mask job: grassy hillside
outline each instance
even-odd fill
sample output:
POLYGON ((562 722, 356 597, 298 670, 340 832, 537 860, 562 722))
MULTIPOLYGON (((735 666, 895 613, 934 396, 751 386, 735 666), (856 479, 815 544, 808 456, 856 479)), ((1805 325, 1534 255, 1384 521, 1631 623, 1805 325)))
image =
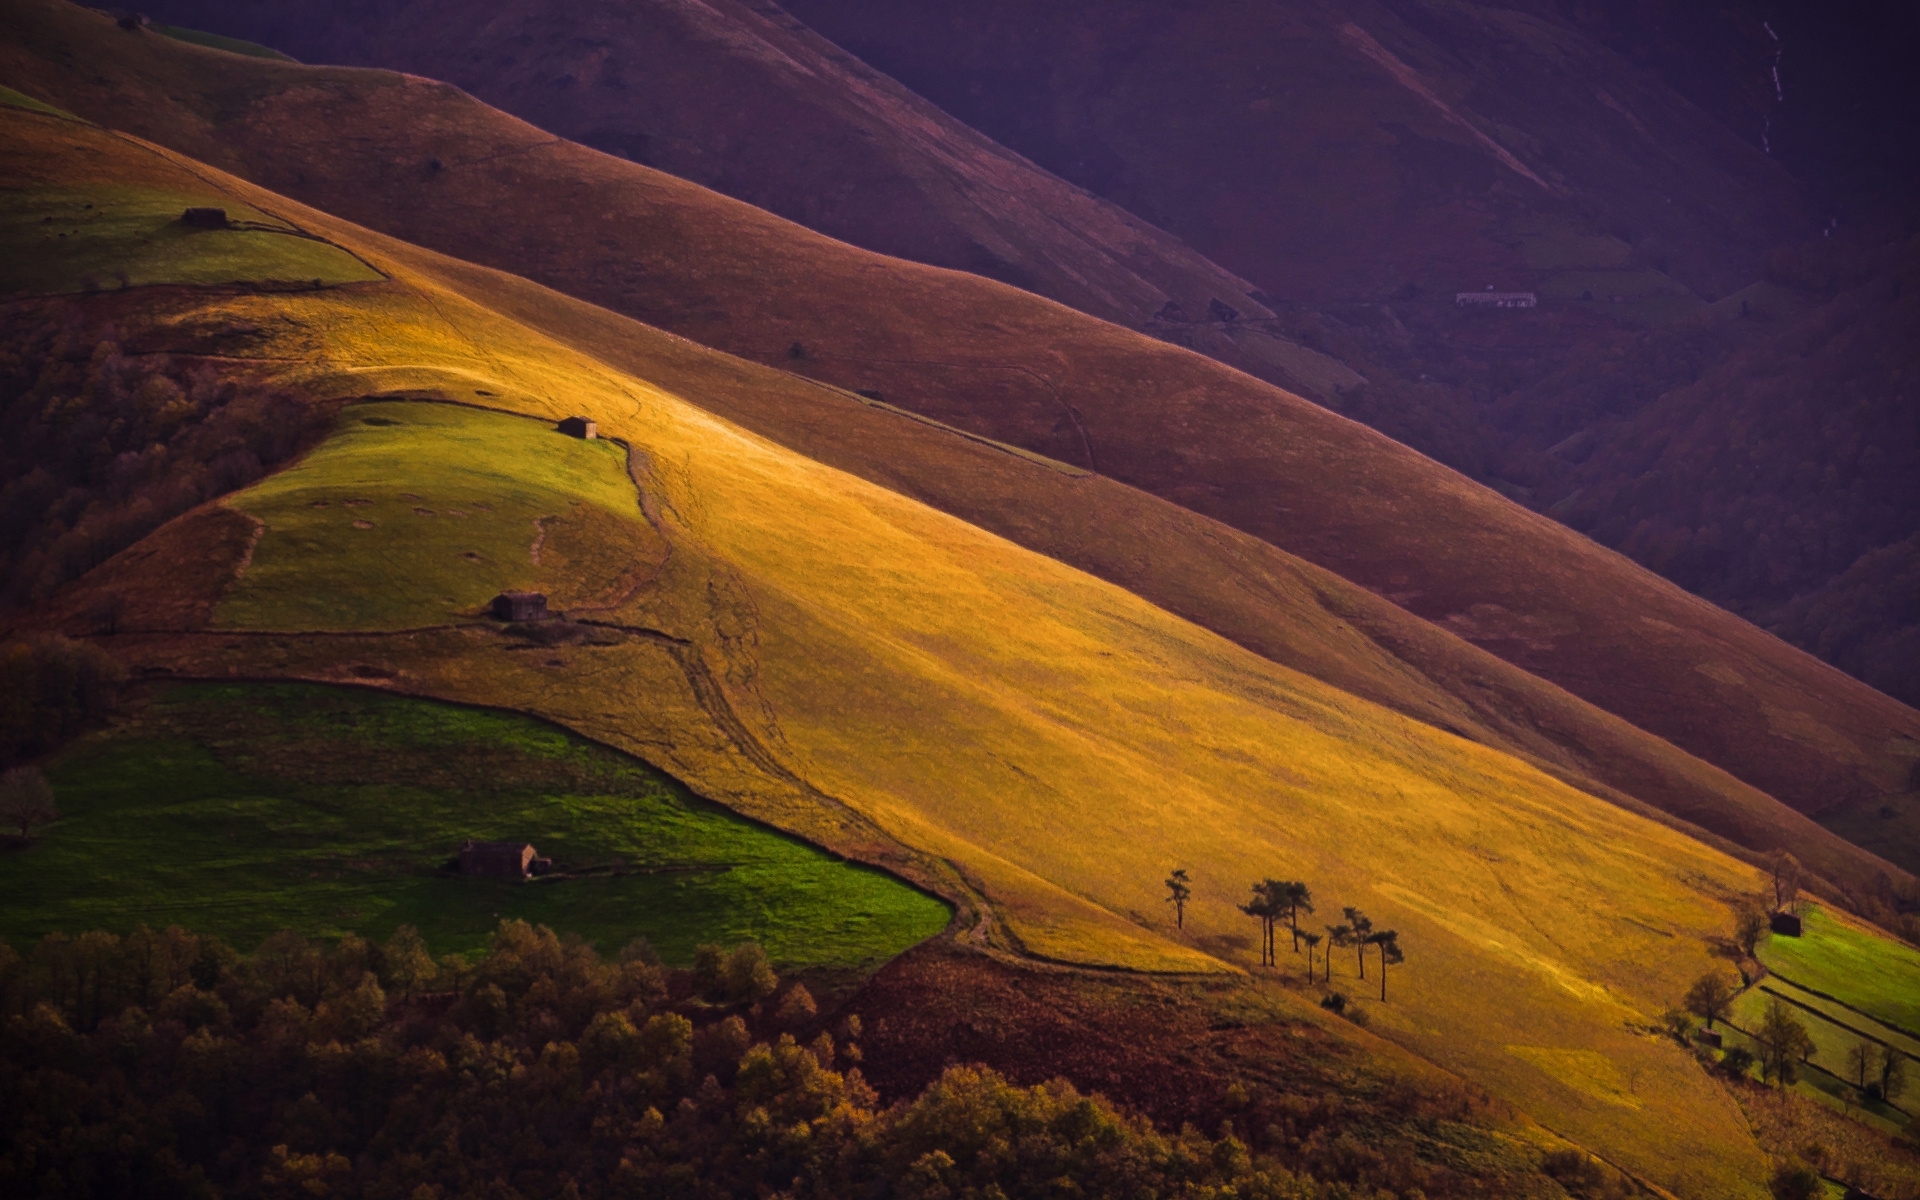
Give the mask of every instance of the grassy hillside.
POLYGON ((195 192, 97 186, 77 191, 13 190, 35 181, 31 175, 14 179, 13 188, 0 194, 0 293, 41 294, 167 283, 201 285, 244 283, 290 287, 311 287, 377 280, 379 274, 340 248, 310 237, 243 205, 227 214, 235 228, 207 229, 185 225, 181 214, 196 202, 195 192))
POLYGON ((1895 944, 1819 906, 1812 906, 1804 916, 1805 936, 1799 938, 1771 937, 1762 947, 1761 958, 1772 971, 1793 984, 1835 997, 1877 1020, 1905 1031, 1908 1037, 1920 1037, 1920 953, 1909 946, 1895 944))
MULTIPOLYGON (((1289 622, 1348 628, 1349 677, 1380 672, 1363 693, 1489 741, 1589 774, 1749 845, 1769 845, 1783 827, 1750 792, 1697 778, 1643 744, 1617 769, 1636 724, 1807 810, 1905 787, 1920 717, 1556 527, 1333 415, 1216 366, 994 284, 858 253, 634 164, 556 142, 449 89, 398 76, 251 62, 217 72, 196 71, 190 46, 115 35, 84 17, 23 2, 7 69, 46 92, 390 232, 513 270, 694 338, 816 376, 1137 485, 1316 562, 1624 718, 1606 732, 1503 667, 1482 669, 1345 584, 1297 589, 1252 542, 1168 517, 1152 554, 1132 549, 1132 493, 1107 491, 1057 518, 1062 488, 1030 508, 1027 493, 977 494, 972 459, 896 452, 911 440, 888 433, 885 453, 863 445, 882 418, 826 393, 813 405, 755 400, 756 386, 685 386, 686 395, 772 436, 1110 578, 1285 662, 1320 672, 1326 660, 1289 622), (1172 553, 1231 565, 1235 595, 1197 590, 1160 565, 1172 553), (52 65, 78 45, 112 56, 122 69, 110 87, 85 82, 52 65), (1372 647, 1412 661, 1424 699, 1397 700, 1408 671, 1372 647), (340 128, 379 131, 366 143, 336 138, 340 128)), ((596 352, 606 320, 528 300, 515 317, 596 352)), ((1822 871, 1870 881, 1881 865, 1824 844, 1822 871)), ((692 361, 670 340, 623 352, 692 361)))
POLYGON ((606 441, 580 441, 523 419, 448 405, 358 404, 345 409, 337 433, 299 464, 232 498, 229 503, 263 527, 240 584, 226 595, 215 621, 224 626, 322 630, 402 628, 477 616, 501 590, 542 590, 557 607, 612 607, 659 567, 666 546, 641 518, 622 449, 606 441))
MULTIPOLYGON (((236 618, 249 587, 248 540, 208 534, 240 521, 250 498, 179 521, 98 570, 49 611, 82 617, 107 589, 124 595, 126 632, 100 639, 137 668, 189 675, 368 681, 409 694, 514 707, 639 755, 726 805, 937 886, 962 908, 969 938, 1076 963, 1204 972, 1251 966, 1252 927, 1235 908, 1249 880, 1278 873, 1312 880, 1324 912, 1350 902, 1400 932, 1409 954, 1389 1003, 1368 1005, 1375 1030, 1508 1098, 1547 1124, 1687 1196, 1760 1195, 1764 1163, 1733 1103, 1674 1046, 1640 1031, 1707 964, 1731 897, 1755 886, 1754 872, 1695 841, 1558 782, 1521 761, 1397 715, 1264 659, 1103 582, 733 427, 638 375, 590 359, 441 283, 451 266, 196 166, 219 186, 350 246, 390 281, 285 295, 137 289, 77 303, 154 347, 198 345, 232 321, 251 324, 246 367, 319 402, 373 396, 475 400, 542 420, 581 411, 632 446, 637 512, 669 545, 663 568, 592 624, 555 623, 551 646, 476 618, 448 622, 431 593, 407 600, 425 627, 394 631, 385 613, 350 614, 352 627, 317 635, 268 605, 236 618), (1199 881, 1184 936, 1171 929, 1158 880, 1179 862, 1199 881)), ((88 178, 186 172, 104 133, 90 134, 93 157, 45 153, 68 127, 21 115, 3 144, 88 178)), ((432 455, 396 457, 402 485, 436 516, 394 521, 400 561, 443 547, 441 485, 476 454, 437 432, 432 455)), ((359 554, 346 526, 310 544, 313 573, 381 592, 395 576, 388 561, 359 554)), ((421 429, 358 424, 347 407, 341 447, 306 462, 352 465, 359 450, 421 429)))
POLYGON ((855 964, 888 958, 946 926, 945 906, 895 880, 745 822, 637 761, 531 719, 366 692, 295 685, 164 685, 125 722, 68 747, 50 767, 63 819, 13 859, 0 888, 0 935, 20 944, 48 932, 179 924, 247 947, 280 928, 326 938, 350 932, 383 941, 399 923, 417 926, 435 953, 477 950, 503 919, 520 919, 577 934, 609 954, 643 936, 671 963, 685 965, 697 943, 758 940, 776 960, 794 964, 855 964), (465 838, 528 839, 568 877, 523 884, 461 877, 444 869, 465 838))

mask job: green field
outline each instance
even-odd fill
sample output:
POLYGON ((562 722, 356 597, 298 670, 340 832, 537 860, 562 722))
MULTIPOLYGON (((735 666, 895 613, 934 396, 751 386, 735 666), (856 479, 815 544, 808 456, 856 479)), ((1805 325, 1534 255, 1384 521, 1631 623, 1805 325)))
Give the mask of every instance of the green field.
POLYGON ((249 947, 279 928, 327 938, 350 932, 383 939, 400 923, 417 926, 436 953, 478 949, 501 918, 520 918, 581 936, 607 952, 645 935, 669 962, 686 963, 697 943, 757 940, 783 964, 858 964, 887 959, 946 926, 947 907, 894 879, 742 820, 639 762, 529 718, 356 690, 303 685, 183 684, 165 685, 120 725, 72 744, 49 769, 64 818, 28 849, 9 851, 0 881, 0 934, 20 945, 47 932, 178 924, 249 947), (519 883, 463 878, 442 869, 466 838, 527 838, 562 871, 625 871, 601 876, 519 883))
POLYGON ((147 27, 153 32, 179 41, 252 57, 272 59, 287 62, 296 62, 292 57, 281 52, 255 43, 239 39, 176 26, 155 24, 147 27))
POLYGON ((0 294, 58 294, 158 284, 211 286, 231 284, 326 285, 380 280, 384 277, 355 256, 331 244, 301 235, 286 223, 229 198, 132 186, 99 186, 80 189, 0 190, 0 294), (180 219, 184 209, 196 206, 220 207, 245 228, 205 229, 188 227, 180 219))
POLYGON ((0 104, 69 119, 77 119, 72 114, 26 95, 11 88, 0 86, 0 104))
POLYGON ((1770 937, 1759 949, 1760 960, 1772 971, 1793 984, 1838 998, 1849 1006, 1911 1035, 1920 1034, 1920 951, 1885 937, 1877 937, 1836 920, 1815 904, 1804 913, 1804 937, 1770 937))
POLYGON ((574 439, 527 418, 445 404, 379 401, 346 408, 333 435, 301 463, 231 498, 228 505, 263 521, 265 528, 250 565, 219 608, 218 623, 231 627, 309 630, 394 629, 475 618, 502 589, 538 587, 559 607, 594 598, 610 599, 624 573, 646 557, 647 528, 621 447, 607 441, 574 439))

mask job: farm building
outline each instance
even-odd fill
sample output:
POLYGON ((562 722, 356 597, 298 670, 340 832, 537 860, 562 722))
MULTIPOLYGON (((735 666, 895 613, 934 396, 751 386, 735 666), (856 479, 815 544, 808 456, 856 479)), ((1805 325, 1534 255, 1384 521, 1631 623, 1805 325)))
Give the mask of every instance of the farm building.
POLYGON ((1802 920, 1798 915, 1786 912, 1776 912, 1770 915, 1769 924, 1772 933, 1792 937, 1800 937, 1803 933, 1802 920))
POLYGON ((1479 292, 1461 292, 1456 294, 1456 305, 1465 308, 1507 308, 1530 309, 1538 306, 1538 296, 1531 292, 1505 292, 1488 290, 1479 292))
POLYGON ((492 612, 496 619, 513 622, 543 620, 549 616, 546 598, 542 593, 520 591, 507 591, 496 596, 492 603, 492 612))
POLYGON ((227 213, 224 209, 215 207, 189 207, 182 213, 181 222, 191 227, 207 229, 225 229, 231 227, 227 213))
POLYGON ((558 431, 569 436, 588 440, 597 439, 597 423, 591 419, 575 416, 571 416, 560 421, 557 426, 558 431))
POLYGON ((479 841, 468 839, 461 845, 458 858, 460 874, 500 878, 522 879, 545 872, 551 865, 551 860, 539 857, 532 844, 516 841, 479 841))

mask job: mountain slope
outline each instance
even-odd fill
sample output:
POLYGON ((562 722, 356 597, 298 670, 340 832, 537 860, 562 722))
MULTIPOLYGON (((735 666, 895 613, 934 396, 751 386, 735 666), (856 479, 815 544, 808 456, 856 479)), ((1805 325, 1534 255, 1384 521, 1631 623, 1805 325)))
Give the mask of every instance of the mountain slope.
MULTIPOLYGON (((502 435, 537 460, 552 417, 585 410, 628 445, 635 497, 622 521, 667 543, 630 591, 578 607, 555 631, 586 630, 531 654, 509 628, 392 590, 415 556, 452 552, 439 531, 455 500, 478 537, 496 520, 487 494, 437 493, 469 455, 425 456, 410 477, 423 510, 354 518, 354 456, 322 451, 291 472, 173 524, 90 575, 48 611, 76 620, 107 587, 128 595, 121 631, 101 640, 143 671, 369 681, 407 692, 532 711, 661 764, 702 793, 860 857, 893 865, 956 898, 978 937, 1081 963, 1219 971, 1247 956, 1240 883, 1275 869, 1310 878, 1327 901, 1359 903, 1402 933, 1412 958, 1394 973, 1392 1002, 1370 1006, 1376 1028, 1683 1196, 1764 1195, 1764 1161, 1734 1106, 1677 1046, 1637 1030, 1712 958, 1729 899, 1759 882, 1755 872, 1694 841, 1557 782, 1515 759, 1440 733, 1268 662, 1109 585, 735 428, 644 379, 583 357, 433 280, 444 262, 134 141, 53 118, 0 109, 5 171, 18 185, 80 194, 143 180, 260 208, 369 262, 386 280, 288 292, 138 287, 71 301, 15 301, 9 320, 58 311, 88 323, 111 319, 129 345, 224 363, 337 412, 334 438, 353 437, 369 412, 404 425, 449 401, 538 418, 502 435), (356 593, 391 598, 395 612, 333 614, 322 637, 294 610, 254 602, 251 564, 277 561, 357 578, 356 593), (246 521, 290 495, 322 525, 265 524, 246 554, 180 554, 202 523, 246 521), (1184 938, 1156 910, 1168 858, 1193 863, 1199 883, 1184 938), (238 353, 207 354, 236 328, 250 329, 238 353), (197 617, 167 603, 186 591, 207 598, 197 617), (381 555, 358 551, 361 534, 391 539, 381 555), (372 410, 340 403, 372 396, 400 402, 372 410)), ((498 583, 515 583, 527 567, 501 560, 498 583)))
MULTIPOLYGON (((1639 489, 1634 431, 1708 370, 1762 393, 1771 377, 1745 360, 1767 352, 1774 331, 1707 310, 1760 278, 1774 244, 1856 227, 1899 232, 1899 137, 1864 141, 1859 112, 1897 129, 1909 109, 1890 66, 1862 73, 1851 65, 1897 53, 1908 18, 1856 9, 1834 20, 1810 4, 1636 6, 1560 3, 1239 4, 1055 6, 1039 16, 990 1, 932 7, 801 0, 793 10, 1001 144, 1173 231, 1264 291, 1170 287, 1175 304, 1115 308, 1086 289, 1112 267, 1058 241, 1059 220, 1091 233, 1086 194, 1061 189, 766 3, 590 5, 536 14, 516 1, 348 6, 228 0, 172 0, 186 17, 297 47, 308 59, 400 68, 451 81, 542 128, 659 166, 863 247, 990 275, 1204 353, 1334 408, 1604 542, 1689 589, 1779 633, 1778 608, 1914 530, 1897 469, 1861 472, 1832 436, 1810 445, 1784 430, 1752 431, 1750 492, 1811 464, 1816 482, 1791 484, 1789 510, 1743 512, 1761 571, 1720 571, 1672 553, 1678 527, 1713 530, 1693 512, 1651 512, 1622 494, 1639 489), (1527 313, 1462 313, 1454 293, 1497 283, 1544 297, 1527 313), (999 258, 955 253, 953 212, 990 223, 999 258), (1879 519, 1810 531, 1864 505, 1902 514, 1892 537, 1879 519), (1575 473, 1562 450, 1571 443, 1588 462, 1575 473)), ((1814 631, 1793 640, 1909 703, 1912 675, 1863 674, 1814 631)), ((1871 413, 1827 422, 1840 441, 1880 437, 1871 413)), ((1876 350, 1859 337, 1835 359, 1871 372, 1876 350)), ((1894 357, 1918 332, 1908 319, 1876 346, 1894 357)), ((1913 627, 1888 618, 1873 638, 1896 641, 1913 627)))
MULTIPOLYGON (((1114 583, 1280 663, 1441 728, 1526 757, 1568 781, 1631 806, 1648 804, 1755 851, 1787 847, 1865 903, 1888 864, 1833 838, 1755 789, 1345 581, 1239 531, 1081 469, 1042 466, 839 390, 712 354, 624 319, 481 270, 437 265, 444 281, 605 362, 647 371, 710 409, 808 455, 926 502, 1114 583)), ((380 125, 394 141, 417 134, 416 116, 438 136, 537 137, 530 131, 441 89, 377 74, 304 69, 251 79, 252 95, 293 87, 288 104, 331 94, 347 108, 299 122, 270 105, 257 126, 228 127, 275 173, 294 174, 260 146, 296 145, 307 130, 380 125)), ((813 256, 834 254, 830 245, 725 202, 708 214, 698 191, 590 153, 559 147, 566 169, 600 181, 624 205, 641 199, 668 223, 649 229, 611 221, 647 245, 703 247, 715 257, 658 258, 646 278, 696 277, 740 252, 740 237, 764 239, 736 265, 799 253, 790 275, 809 279, 813 256), (712 220, 741 224, 731 236, 712 220)), ((153 80, 138 107, 121 101, 113 109, 141 121, 168 118, 167 137, 217 145, 216 133, 156 95, 163 79, 180 95, 211 80, 239 90, 249 78, 230 69, 191 71, 195 52, 113 32, 101 52, 131 46, 122 81, 153 80)), ((525 189, 465 178, 453 193, 427 193, 436 204, 460 206, 480 228, 543 231, 544 221, 512 222, 508 191, 529 203, 525 189)), ((355 184, 336 148, 325 152, 333 167, 330 202, 365 210, 369 189, 355 184)), ((557 240, 516 254, 530 262, 549 252, 569 264, 578 254, 557 240)), ((942 291, 963 280, 928 272, 896 281, 942 291)), ((426 226, 400 192, 381 215, 426 226)), ((204 102, 216 111, 247 111, 241 99, 216 97, 204 102)), ((766 289, 739 276, 728 290, 749 298, 766 289)), ((852 266, 901 270, 900 264, 855 257, 852 266)), ((430 146, 457 162, 449 141, 430 146)), ((550 159, 540 167, 550 177, 564 168, 550 159)), ((899 312, 927 310, 914 301, 899 312)))
MULTIPOLYGON (((1273 316, 1247 283, 1146 222, 1032 165, 814 34, 771 3, 741 0, 633 4, 602 1, 563 8, 459 3, 233 6, 183 5, 167 11, 200 28, 253 32, 309 61, 385 67, 449 81, 553 134, 681 176, 864 248, 998 279, 1137 329, 1167 308, 1204 316, 1217 301, 1256 321, 1273 316)), ((1199 338, 1224 362, 1291 386, 1325 392, 1360 381, 1352 370, 1262 326, 1215 330, 1160 323, 1155 329, 1184 343, 1199 338)))
POLYGON ((1867 808, 1904 789, 1920 746, 1920 716, 1584 540, 1331 413, 1212 363, 996 283, 861 253, 643 167, 557 142, 440 86, 379 73, 309 68, 225 56, 216 70, 198 69, 211 51, 118 33, 98 18, 19 0, 20 36, 7 44, 6 71, 78 112, 102 114, 227 163, 333 211, 540 281, 706 343, 806 373, 1133 484, 1298 554, 1670 741, 1807 813, 1867 808), (116 76, 103 84, 59 65, 85 52, 119 56, 116 76))

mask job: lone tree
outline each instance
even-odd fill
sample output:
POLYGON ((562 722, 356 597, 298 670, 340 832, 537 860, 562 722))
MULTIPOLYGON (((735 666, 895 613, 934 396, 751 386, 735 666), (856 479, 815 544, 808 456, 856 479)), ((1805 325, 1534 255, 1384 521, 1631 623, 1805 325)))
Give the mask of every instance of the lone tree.
POLYGON ((1684 1004, 1687 1011, 1702 1019, 1710 1030, 1717 1019, 1723 1019, 1734 998, 1734 990, 1721 975, 1714 971, 1703 975, 1691 986, 1684 999, 1684 1004))
POLYGON ((1878 1047, 1868 1041, 1860 1040, 1847 1052, 1847 1069, 1856 1076, 1856 1087, 1863 1093, 1867 1091, 1867 1076, 1870 1071, 1877 1073, 1878 1057, 1878 1047))
POLYGON ((1749 959, 1754 958, 1759 940, 1769 932, 1769 917, 1762 903, 1744 902, 1735 911, 1734 942, 1742 954, 1749 959))
POLYGON ((1804 873, 1802 866, 1792 854, 1784 850, 1775 852, 1770 862, 1774 901, 1774 911, 1786 912, 1791 910, 1797 899, 1804 873))
POLYGON ((1359 977, 1364 979, 1365 952, 1372 932, 1372 921, 1357 907, 1346 906, 1341 910, 1346 918, 1346 927, 1349 931, 1347 944, 1356 948, 1359 977))
POLYGON ((1326 977, 1330 983, 1332 953, 1335 948, 1347 948, 1353 944, 1353 930, 1349 924, 1325 925, 1328 946, 1328 950, 1325 957, 1326 977))
POLYGON ((1277 965, 1277 956, 1275 949, 1275 926, 1285 906, 1283 895, 1283 884, 1278 880, 1268 879, 1253 885, 1253 898, 1246 904, 1239 906, 1243 912, 1260 920, 1262 929, 1262 966, 1277 965))
POLYGON ((1761 1047, 1760 1055, 1763 1078, 1780 1085, 1789 1085, 1797 1081, 1799 1066, 1815 1051, 1815 1046, 1805 1027, 1789 1011, 1781 1000, 1774 996, 1770 1001, 1755 1036, 1761 1047))
POLYGON ((1386 999, 1386 988, 1387 966, 1404 962, 1404 955, 1397 941, 1397 930, 1382 930, 1368 933, 1365 942, 1377 947, 1381 958, 1380 980, 1381 986, 1380 998, 1383 1003, 1386 999))
POLYGON ((33 767, 20 767, 6 771, 0 778, 0 822, 18 829, 21 840, 31 840, 33 827, 46 825, 60 819, 52 788, 41 771, 33 767))
POLYGON ((1890 1105, 1905 1092, 1907 1085, 1907 1056, 1889 1046, 1880 1046, 1878 1057, 1878 1098, 1890 1105))
POLYGON ((1166 902, 1174 905, 1176 910, 1176 922, 1179 929, 1184 929, 1184 911, 1191 894, 1191 887, 1188 871, 1184 868, 1175 868, 1164 882, 1169 892, 1166 902))
POLYGON ((1324 940, 1323 935, 1309 932, 1297 934, 1300 939, 1306 943, 1309 969, 1307 982, 1311 984, 1314 980, 1315 974, 1315 952, 1318 945, 1324 940))
POLYGON ((1285 902, 1287 910, 1287 918, 1293 942, 1294 953, 1298 953, 1302 935, 1297 921, 1301 913, 1312 914, 1314 910, 1309 885, 1302 881, 1288 881, 1281 884, 1281 895, 1285 902))

